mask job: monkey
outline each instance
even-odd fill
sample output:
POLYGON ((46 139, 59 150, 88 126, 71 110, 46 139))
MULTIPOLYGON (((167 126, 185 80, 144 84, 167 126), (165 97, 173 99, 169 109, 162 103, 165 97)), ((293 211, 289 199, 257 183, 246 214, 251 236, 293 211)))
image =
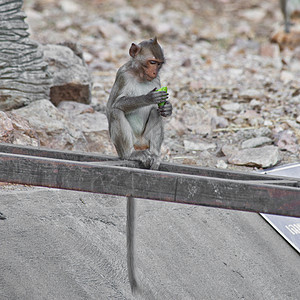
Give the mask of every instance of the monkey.
POLYGON ((165 61, 163 51, 158 43, 156 38, 137 44, 132 43, 129 52, 131 59, 118 70, 114 84, 111 91, 107 105, 107 113, 110 137, 115 147, 120 158, 140 161, 145 168, 158 169, 160 152, 163 139, 163 126, 162 117, 166 117, 172 115, 172 106, 168 100, 168 94, 164 91, 157 91, 160 87, 159 72, 165 61), (165 102, 164 106, 158 108, 156 104, 165 102))
MULTIPOLYGON (((141 167, 156 170, 159 168, 160 161, 161 147, 164 137, 162 117, 169 117, 172 113, 172 104, 168 101, 169 95, 166 91, 157 91, 161 87, 159 73, 165 61, 163 51, 156 38, 143 41, 138 44, 132 43, 129 49, 130 59, 117 72, 115 81, 111 90, 107 105, 107 116, 108 120, 110 137, 120 158, 125 159, 138 161, 143 165, 141 167), (164 103, 164 105, 158 106, 159 103, 164 103)), ((128 276, 132 292, 135 293, 138 289, 134 267, 134 251, 135 199, 130 196, 127 199, 127 223, 126 227, 127 237, 127 260, 128 276)))
POLYGON ((290 19, 292 14, 296 11, 300 11, 300 1, 298 0, 280 0, 280 5, 282 13, 284 18, 284 22, 285 32, 288 33, 290 32, 290 26, 291 24, 290 19))

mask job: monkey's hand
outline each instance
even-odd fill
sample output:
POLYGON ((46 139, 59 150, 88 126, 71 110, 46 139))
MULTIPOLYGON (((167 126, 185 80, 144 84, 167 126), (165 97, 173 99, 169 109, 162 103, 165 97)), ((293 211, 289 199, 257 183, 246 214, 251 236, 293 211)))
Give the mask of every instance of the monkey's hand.
POLYGON ((157 109, 159 114, 164 117, 167 117, 172 115, 172 105, 169 101, 165 101, 165 104, 162 106, 161 106, 157 109))
POLYGON ((169 94, 164 91, 157 91, 156 88, 155 89, 151 91, 147 94, 146 95, 146 99, 148 100, 149 104, 159 104, 159 103, 167 101, 169 94))

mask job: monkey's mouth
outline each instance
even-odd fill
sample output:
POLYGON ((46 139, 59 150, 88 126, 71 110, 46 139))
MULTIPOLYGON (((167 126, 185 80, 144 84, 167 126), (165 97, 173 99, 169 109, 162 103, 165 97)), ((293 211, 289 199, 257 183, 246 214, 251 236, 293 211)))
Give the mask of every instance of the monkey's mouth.
POLYGON ((151 81, 156 78, 155 74, 154 76, 151 76, 147 74, 146 75, 146 79, 149 81, 151 81))

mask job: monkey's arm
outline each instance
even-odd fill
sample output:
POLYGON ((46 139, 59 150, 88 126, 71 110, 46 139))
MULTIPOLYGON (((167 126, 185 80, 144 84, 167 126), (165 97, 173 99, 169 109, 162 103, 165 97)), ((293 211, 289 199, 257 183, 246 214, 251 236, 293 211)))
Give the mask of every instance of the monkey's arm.
MULTIPOLYGON (((107 106, 108 110, 114 109, 118 109, 126 113, 130 112, 136 109, 146 106, 166 101, 168 97, 167 93, 163 91, 155 91, 152 86, 148 86, 143 87, 144 94, 136 96, 134 94, 136 90, 141 90, 140 86, 141 82, 135 81, 137 80, 128 73, 126 65, 125 65, 118 70, 115 82, 113 86, 107 106)), ((159 79, 157 84, 160 85, 159 79)))
POLYGON ((152 90, 147 94, 139 96, 121 96, 117 98, 116 99, 112 105, 112 108, 116 108, 121 110, 126 113, 130 112, 136 109, 146 106, 159 103, 164 102, 168 99, 168 95, 166 92, 162 91, 156 91, 152 90))

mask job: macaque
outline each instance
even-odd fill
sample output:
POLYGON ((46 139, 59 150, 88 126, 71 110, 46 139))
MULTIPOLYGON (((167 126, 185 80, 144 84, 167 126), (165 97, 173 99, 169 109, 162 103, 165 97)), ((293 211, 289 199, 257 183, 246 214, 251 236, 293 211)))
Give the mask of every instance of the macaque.
POLYGON ((118 70, 115 81, 111 91, 107 106, 107 114, 109 125, 109 131, 111 139, 115 146, 118 154, 120 158, 140 161, 145 168, 157 169, 159 165, 161 144, 163 140, 163 126, 162 117, 169 117, 172 113, 172 106, 168 100, 168 94, 164 91, 156 91, 161 87, 159 76, 159 72, 165 61, 163 52, 156 38, 136 44, 132 43, 129 52, 131 59, 118 70), (164 106, 158 108, 158 103, 166 102, 164 106))
POLYGON ((284 20, 285 32, 288 33, 290 32, 290 26, 291 24, 290 19, 292 14, 297 11, 300 11, 300 0, 280 0, 280 4, 282 13, 284 17, 284 20))
MULTIPOLYGON (((163 140, 163 124, 162 117, 169 117, 172 113, 172 106, 168 100, 168 94, 164 91, 156 91, 161 87, 159 73, 165 61, 163 51, 156 38, 136 44, 133 42, 129 50, 130 60, 119 69, 107 104, 107 114, 109 125, 109 131, 111 139, 114 144, 118 154, 121 159, 135 160, 140 162, 144 168, 159 169, 161 147, 163 140), (158 106, 159 103, 165 103, 161 106, 158 106)), ((127 256, 128 276, 132 292, 137 291, 137 283, 134 272, 134 225, 135 199, 132 197, 127 197, 127 256)))

